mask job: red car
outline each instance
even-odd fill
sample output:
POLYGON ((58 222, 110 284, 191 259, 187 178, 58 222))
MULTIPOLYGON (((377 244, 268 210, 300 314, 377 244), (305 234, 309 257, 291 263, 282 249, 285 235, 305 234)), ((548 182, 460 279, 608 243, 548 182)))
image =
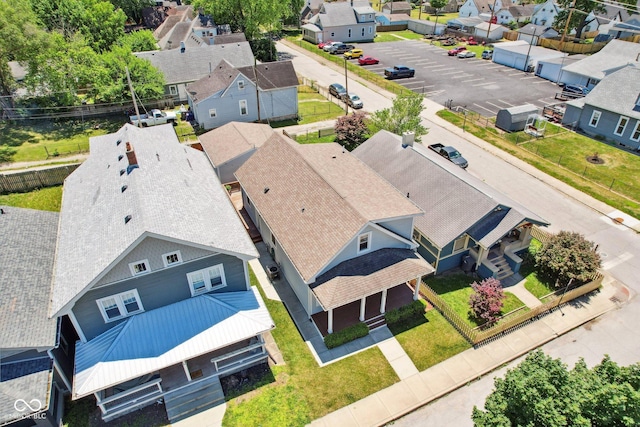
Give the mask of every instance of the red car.
POLYGON ((361 65, 374 65, 379 63, 379 60, 373 57, 369 56, 364 56, 366 57, 361 57, 358 59, 358 63, 361 65))
POLYGON ((457 56, 458 54, 459 53, 466 50, 466 47, 462 46, 459 46, 448 51, 448 55, 451 56, 457 56))
POLYGON ((468 45, 478 45, 478 41, 472 36, 470 36, 467 42, 468 45))
POLYGON ((317 45, 317 46, 319 49, 323 49, 325 45, 332 43, 331 39, 326 41, 322 42, 317 45))

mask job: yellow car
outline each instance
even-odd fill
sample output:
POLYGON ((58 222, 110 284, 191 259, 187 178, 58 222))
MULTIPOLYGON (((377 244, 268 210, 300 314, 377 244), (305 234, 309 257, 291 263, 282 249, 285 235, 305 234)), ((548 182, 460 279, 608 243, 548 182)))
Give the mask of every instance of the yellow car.
POLYGON ((347 59, 353 59, 360 58, 362 55, 363 57, 363 50, 361 49, 351 49, 351 50, 344 53, 344 57, 347 59))

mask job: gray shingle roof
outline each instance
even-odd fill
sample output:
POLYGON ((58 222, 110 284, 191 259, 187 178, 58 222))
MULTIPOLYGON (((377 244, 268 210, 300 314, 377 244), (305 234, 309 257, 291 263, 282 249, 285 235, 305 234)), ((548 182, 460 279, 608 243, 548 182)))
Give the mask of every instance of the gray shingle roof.
POLYGON ((310 281, 368 222, 397 217, 419 215, 422 211, 369 168, 337 144, 317 144, 301 146, 278 133, 269 139, 236 173, 237 178, 266 223, 305 281, 310 281))
POLYGON ((297 87, 299 83, 293 66, 292 61, 279 61, 277 62, 262 63, 255 66, 240 67, 236 69, 255 83, 256 79, 255 75, 257 72, 258 78, 258 87, 263 90, 268 90, 280 88, 297 87))
MULTIPOLYGON (((411 199, 425 211, 425 215, 415 219, 415 227, 439 247, 443 247, 474 227, 488 215, 498 208, 512 211, 520 221, 528 220, 540 224, 548 224, 544 220, 527 209, 497 191, 457 166, 418 144, 414 148, 402 146, 402 138, 387 131, 380 131, 356 149, 353 154, 371 167, 405 194, 409 193, 411 199), (420 171, 420 173, 408 173, 408 171, 420 171)), ((508 222, 499 221, 495 226, 501 237, 511 229, 508 224, 512 224, 512 216, 508 216, 508 222)), ((494 239, 492 230, 477 230, 476 237, 484 244, 489 244, 486 240, 494 239)))
POLYGON ((578 62, 567 65, 562 70, 600 80, 604 78, 609 72, 620 68, 636 60, 636 58, 640 53, 640 44, 618 40, 611 40, 602 50, 578 62))
POLYGON ((374 294, 399 284, 433 273, 434 268, 415 252, 409 249, 385 248, 343 262, 318 277, 315 283, 311 285, 312 290, 325 311, 335 308, 374 294))
POLYGON ((640 68, 635 65, 627 65, 626 67, 614 72, 607 76, 594 87, 589 94, 582 99, 584 104, 616 113, 640 120, 640 111, 637 106, 639 102, 640 94, 640 68))
POLYGON ((199 140, 205 152, 215 166, 219 166, 249 151, 262 146, 265 141, 276 132, 269 125, 263 124, 236 122, 231 122, 216 129, 210 131, 200 136, 199 140))
POLYGON ((54 347, 56 339, 56 320, 47 317, 50 296, 59 216, 58 212, 50 212, 2 206, 4 214, 0 214, 0 280, 2 292, 0 294, 0 348, 25 348, 54 347))
POLYGON ((167 84, 173 84, 189 82, 193 82, 208 75, 212 69, 224 59, 235 67, 249 66, 254 64, 254 57, 248 42, 237 42, 237 43, 209 45, 204 44, 197 48, 187 49, 182 53, 177 49, 158 51, 138 52, 134 53, 137 57, 148 60, 163 73, 167 84))
POLYGON ((211 70, 212 72, 193 83, 189 84, 186 88, 194 102, 200 102, 219 92, 224 91, 234 80, 239 74, 241 73, 225 60, 223 60, 211 70))
POLYGON ((52 360, 45 354, 44 358, 14 363, 2 366, 2 378, 0 381, 0 425, 4 425, 8 423, 22 419, 23 416, 40 412, 47 409, 49 401, 52 360), (14 405, 20 398, 36 407, 36 402, 32 402, 33 398, 39 400, 42 406, 39 410, 33 411, 28 408, 21 412, 14 410, 14 405))
POLYGON ((322 5, 321 12, 318 16, 323 28, 330 27, 353 25, 357 25, 357 20, 353 9, 349 2, 334 2, 330 3, 325 3, 322 5))
POLYGON ((132 249, 147 235, 174 240, 247 259, 256 258, 258 254, 204 153, 180 144, 171 124, 140 129, 127 124, 116 133, 90 138, 91 156, 65 180, 55 270, 55 277, 50 314, 57 313, 103 274, 123 254, 132 249), (125 152, 128 142, 133 150, 139 166, 127 173, 128 157, 125 152), (125 217, 131 215, 130 220, 125 224, 125 217))

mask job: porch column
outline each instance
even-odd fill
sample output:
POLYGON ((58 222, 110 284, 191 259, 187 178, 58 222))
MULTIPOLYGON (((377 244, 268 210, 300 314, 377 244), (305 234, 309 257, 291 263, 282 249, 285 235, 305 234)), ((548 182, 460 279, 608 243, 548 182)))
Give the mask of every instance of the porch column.
POLYGON ((418 300, 421 281, 421 276, 418 276, 416 279, 416 285, 414 290, 413 301, 418 300))
POLYGON ((382 292, 380 308, 380 313, 383 314, 385 313, 387 296, 388 289, 384 289, 382 292))
POLYGON ((333 309, 329 309, 328 314, 328 327, 327 331, 329 334, 333 333, 333 309))
POLYGON ((360 315, 359 320, 362 322, 364 322, 365 318, 366 298, 367 297, 364 297, 361 299, 360 310, 360 315))
POLYGON ((182 361, 182 365, 185 373, 189 383, 190 382, 192 381, 192 380, 187 363, 186 361, 182 361))
POLYGON ((100 408, 103 415, 106 414, 107 411, 105 406, 101 403, 102 399, 100 395, 103 392, 99 391, 101 392, 95 392, 94 395, 96 399, 98 407, 100 408))

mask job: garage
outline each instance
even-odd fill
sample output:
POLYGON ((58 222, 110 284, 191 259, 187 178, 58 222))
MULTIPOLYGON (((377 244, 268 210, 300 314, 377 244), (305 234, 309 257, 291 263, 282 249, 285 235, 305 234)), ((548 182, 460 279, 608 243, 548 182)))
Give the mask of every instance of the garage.
POLYGON ((539 61, 555 58, 561 58, 567 54, 554 50, 532 45, 522 40, 500 43, 495 45, 493 55, 493 62, 523 71, 534 71, 539 61))

